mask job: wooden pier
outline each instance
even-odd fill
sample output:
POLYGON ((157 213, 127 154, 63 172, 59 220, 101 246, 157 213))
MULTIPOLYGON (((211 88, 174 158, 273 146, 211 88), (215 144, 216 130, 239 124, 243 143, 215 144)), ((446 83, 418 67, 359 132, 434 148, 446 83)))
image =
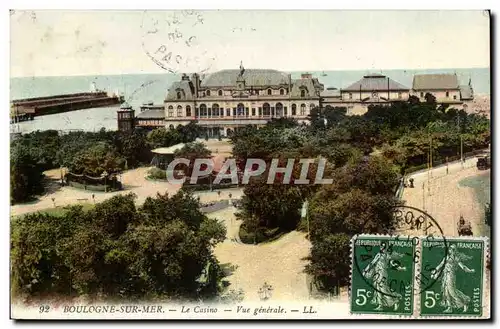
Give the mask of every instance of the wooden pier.
POLYGON ((123 96, 113 95, 109 95, 105 92, 101 91, 89 92, 50 96, 15 100, 11 102, 11 123, 29 120, 33 120, 37 116, 53 114, 91 108, 102 107, 119 104, 123 103, 123 96))

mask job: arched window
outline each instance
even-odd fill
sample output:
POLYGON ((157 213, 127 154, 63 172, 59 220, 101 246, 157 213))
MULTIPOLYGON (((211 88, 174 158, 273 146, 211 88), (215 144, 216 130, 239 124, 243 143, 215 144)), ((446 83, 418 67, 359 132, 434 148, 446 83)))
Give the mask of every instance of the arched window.
POLYGON ((263 115, 266 116, 270 116, 271 112, 270 114, 270 105, 268 103, 264 103, 263 106, 263 115))
POLYGON ((305 116, 306 114, 306 104, 301 104, 300 109, 300 116, 305 116))
POLYGON ((218 96, 223 96, 223 91, 221 90, 218 91, 218 96))
POLYGON ((173 117, 174 112, 173 107, 171 104, 168 108, 168 117, 173 117))
POLYGON ((280 89, 280 95, 284 95, 285 94, 285 90, 284 89, 280 89))
POLYGON ((245 114, 245 108, 244 104, 240 103, 237 106, 237 116, 244 116, 245 114))
POLYGON ((177 91, 177 99, 181 99, 182 97, 182 93, 179 91, 177 91))
POLYGON ((206 92, 206 96, 210 96, 210 90, 207 90, 206 92))
POLYGON ((292 116, 295 116, 297 113, 297 108, 296 104, 292 104, 292 116))
POLYGON ((213 104, 212 107, 212 116, 214 116, 218 117, 220 114, 220 109, 218 104, 213 104))
POLYGON ((402 93, 400 92, 398 92, 398 99, 402 99, 402 93))
POLYGON ((177 117, 182 117, 183 115, 182 111, 182 107, 183 106, 179 105, 177 107, 177 117))
POLYGON ((349 93, 349 99, 352 99, 352 93, 349 93))
POLYGON ((276 111, 276 116, 279 117, 283 117, 283 104, 281 103, 277 103, 275 107, 276 111))
POLYGON ((270 89, 267 90, 267 95, 272 95, 272 90, 270 89))
POLYGON ((186 116, 189 117, 192 115, 191 112, 191 108, 188 104, 186 107, 186 116))
POLYGON ((201 104, 200 107, 200 117, 207 117, 208 113, 207 110, 207 106, 205 104, 201 104))
POLYGON ((449 91, 446 91, 446 96, 448 99, 449 95, 449 91))
POLYGON ((301 97, 306 97, 306 90, 305 89, 301 89, 301 97))
POLYGON ((170 124, 169 127, 170 130, 174 130, 174 125, 170 124))
POLYGON ((310 110, 314 109, 316 107, 315 104, 311 103, 310 106, 310 110))

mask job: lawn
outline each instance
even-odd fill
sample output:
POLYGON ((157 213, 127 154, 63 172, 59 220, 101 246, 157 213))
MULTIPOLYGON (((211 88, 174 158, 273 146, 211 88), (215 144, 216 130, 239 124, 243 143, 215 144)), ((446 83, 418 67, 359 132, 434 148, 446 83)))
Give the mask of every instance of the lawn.
MULTIPOLYGON (((59 217, 62 216, 68 211, 69 207, 77 205, 81 205, 84 211, 88 211, 94 207, 94 204, 90 203, 81 203, 77 204, 67 205, 65 206, 48 208, 36 211, 35 213, 40 212, 38 213, 43 213, 59 217)), ((11 216, 12 219, 17 219, 15 218, 23 217, 28 214, 30 214, 31 213, 27 213, 17 216, 11 216)))

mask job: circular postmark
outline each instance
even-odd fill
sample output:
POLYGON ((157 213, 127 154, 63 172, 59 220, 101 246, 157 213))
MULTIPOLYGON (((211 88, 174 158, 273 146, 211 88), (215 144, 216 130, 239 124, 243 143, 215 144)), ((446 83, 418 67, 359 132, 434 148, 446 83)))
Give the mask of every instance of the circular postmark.
POLYGON ((170 73, 178 74, 185 72, 195 72, 201 74, 209 71, 214 65, 217 57, 215 52, 216 44, 209 44, 209 39, 210 29, 207 28, 205 13, 200 11, 190 10, 182 10, 169 12, 159 11, 144 11, 142 17, 141 25, 142 39, 142 48, 148 58, 161 68, 170 73), (207 42, 203 42, 206 38, 207 42))
POLYGON ((406 206, 398 206, 393 209, 393 217, 396 222, 396 235, 384 236, 369 236, 369 239, 362 236, 357 237, 354 244, 353 268, 366 284, 377 293, 391 299, 398 299, 415 286, 413 285, 416 272, 416 280, 419 285, 419 293, 431 288, 437 281, 442 274, 443 269, 438 270, 431 268, 426 264, 421 264, 421 252, 418 244, 424 243, 428 246, 439 246, 446 259, 448 252, 448 244, 441 228, 435 219, 426 212, 414 207, 406 206), (422 265, 421 270, 417 270, 417 264, 422 265))

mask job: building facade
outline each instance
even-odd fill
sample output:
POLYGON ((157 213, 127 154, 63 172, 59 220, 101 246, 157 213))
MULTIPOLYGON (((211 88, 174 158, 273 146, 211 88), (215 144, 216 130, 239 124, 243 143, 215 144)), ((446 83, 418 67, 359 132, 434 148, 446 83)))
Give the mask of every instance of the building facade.
POLYGON ((425 101, 425 95, 428 93, 433 95, 438 103, 447 103, 452 104, 461 102, 459 82, 456 74, 424 74, 420 75, 415 75, 413 79, 412 95, 418 97, 421 101, 425 101))
POLYGON ((202 126, 206 127, 208 136, 226 136, 230 135, 239 128, 250 124, 259 126, 264 125, 272 118, 290 117, 302 122, 306 120, 312 108, 320 106, 320 93, 325 87, 309 74, 304 74, 298 79, 292 79, 290 75, 276 70, 254 69, 246 69, 241 65, 239 70, 224 70, 213 73, 202 80, 198 74, 194 74, 190 77, 183 74, 181 81, 174 82, 167 92, 165 103, 165 126, 174 127, 180 124, 184 125, 195 120, 202 126))
MULTIPOLYGON (((240 64, 240 69, 219 71, 211 74, 204 80, 196 73, 190 76, 184 74, 180 80, 173 83, 167 91, 163 105, 146 104, 141 107, 141 111, 134 120, 133 125, 149 129, 159 127, 171 128, 194 121, 206 129, 208 137, 228 136, 241 127, 248 125, 264 126, 272 118, 290 117, 306 123, 311 110, 317 107, 327 110, 336 107, 346 107, 348 115, 363 115, 370 105, 381 105, 408 100, 411 95, 418 97, 421 101, 425 101, 425 95, 429 93, 435 96, 438 103, 452 105, 457 108, 464 109, 473 105, 474 95, 470 79, 468 85, 459 85, 457 76, 453 74, 427 74, 414 76, 412 88, 407 87, 385 75, 377 74, 370 74, 342 89, 332 88, 324 89, 324 85, 310 74, 303 74, 297 79, 292 79, 290 74, 275 70, 261 69, 246 69, 240 64)), ((128 104, 119 114, 119 125, 124 129, 130 126, 129 108, 128 104)))
POLYGON ((398 101, 404 101, 408 100, 410 93, 410 89, 386 76, 379 74, 370 74, 355 82, 343 89, 339 90, 335 88, 329 88, 321 93, 321 101, 322 107, 326 109, 336 107, 343 107, 347 108, 347 114, 353 115, 357 114, 359 115, 366 112, 369 105, 376 104, 387 104, 398 101))

